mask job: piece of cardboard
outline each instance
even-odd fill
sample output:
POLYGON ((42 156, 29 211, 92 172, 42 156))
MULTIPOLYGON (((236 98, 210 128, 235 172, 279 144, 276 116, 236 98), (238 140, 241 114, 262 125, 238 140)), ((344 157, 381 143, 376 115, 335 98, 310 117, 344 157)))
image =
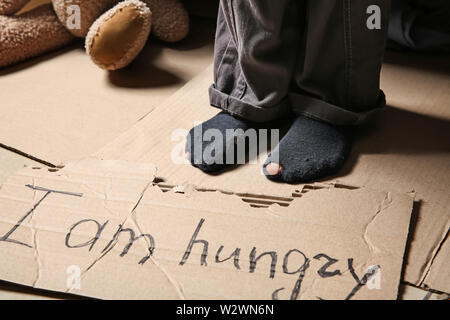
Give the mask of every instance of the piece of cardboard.
MULTIPOLYGON (((172 141, 171 134, 176 128, 189 129, 195 121, 206 120, 218 111, 208 107, 206 88, 211 84, 212 71, 208 71, 164 103, 168 95, 172 94, 170 77, 158 72, 156 79, 169 87, 168 91, 152 86, 143 88, 138 84, 149 80, 148 69, 141 73, 138 67, 127 69, 118 78, 118 85, 111 81, 104 72, 87 65, 88 60, 80 50, 74 49, 56 57, 50 55, 7 70, 0 75, 1 95, 0 144, 10 140, 9 145, 55 164, 87 155, 146 114, 146 102, 155 99, 164 102, 140 123, 96 154, 99 158, 152 161, 158 165, 160 184, 168 188, 181 183, 192 183, 202 189, 215 189, 250 195, 252 199, 261 199, 262 207, 277 201, 281 203, 289 202, 303 186, 296 186, 270 183, 260 175, 258 166, 244 166, 221 175, 209 176, 187 166, 174 165, 170 158, 171 153, 180 140, 172 141), (147 91, 168 93, 163 98, 153 96, 147 91), (63 97, 74 97, 73 91, 80 93, 75 100, 65 101, 63 97), (137 110, 139 115, 131 116, 137 110), (136 73, 143 76, 135 78, 136 73), (140 99, 138 93, 146 98, 140 99)), ((450 62, 447 56, 432 55, 428 56, 401 52, 395 53, 390 52, 383 67, 382 82, 390 107, 385 110, 378 124, 360 133, 349 162, 337 176, 326 182, 360 186, 369 186, 376 189, 415 194, 416 201, 405 263, 403 280, 418 285, 449 292, 450 285, 445 266, 449 264, 447 236, 450 217, 450 125, 450 92, 450 62)), ((202 34, 197 45, 187 43, 170 63, 177 62, 176 75, 182 74, 197 60, 199 68, 212 56, 212 34, 206 39, 202 34), (208 40, 208 58, 196 52, 208 40)), ((152 57, 151 70, 167 57, 165 46, 155 61, 152 57)), ((143 57, 153 56, 153 48, 148 55, 144 52, 143 57)), ((169 50, 181 50, 177 45, 169 50)), ((149 62, 144 58, 144 67, 149 62)), ((204 30, 200 28, 194 35, 204 30)))
MULTIPOLYGON (((359 131, 351 157, 345 167, 335 176, 326 181, 358 186, 368 186, 381 190, 394 190, 398 192, 414 194, 417 200, 405 264, 404 280, 417 285, 423 285, 433 272, 430 268, 436 254, 448 257, 446 252, 436 250, 445 238, 450 217, 450 117, 449 93, 450 79, 446 72, 435 71, 434 63, 446 66, 445 61, 436 56, 432 63, 423 60, 423 56, 404 53, 389 53, 382 75, 382 86, 387 94, 389 105, 376 122, 365 129, 359 131), (420 65, 424 70, 417 69, 420 65)), ((174 154, 183 153, 183 134, 197 122, 205 121, 217 113, 217 109, 209 107, 207 89, 212 81, 212 66, 167 100, 163 104, 125 133, 96 153, 95 157, 107 159, 122 159, 130 161, 149 161, 158 165, 158 176, 162 182, 171 186, 188 183, 207 189, 253 194, 258 196, 291 198, 298 186, 270 182, 261 173, 260 167, 264 160, 264 154, 259 159, 259 164, 242 166, 218 175, 207 175, 189 165, 176 164, 172 159, 174 154)), ((435 275, 446 292, 450 291, 448 273, 435 275)), ((448 265, 448 259, 443 265, 448 265)))
POLYGON ((40 165, 39 163, 21 156, 17 154, 7 150, 0 148, 0 189, 3 182, 11 175, 26 165, 31 166, 36 165, 40 165))
POLYGON ((155 166, 151 164, 89 159, 73 163, 58 172, 27 167, 7 180, 0 192, 0 279, 38 288, 100 298, 205 299, 345 299, 396 299, 413 200, 407 195, 373 190, 366 188, 352 189, 330 186, 314 190, 307 188, 288 204, 274 204, 266 208, 257 208, 258 199, 250 199, 246 196, 199 190, 189 185, 169 190, 154 184, 155 166), (130 241, 132 233, 135 241, 130 241))
POLYGON ((448 300, 450 296, 447 294, 433 292, 429 291, 406 284, 402 284, 400 287, 400 295, 402 300, 448 300))
MULTIPOLYGON (((444 240, 442 241, 437 249, 437 253, 434 255, 429 267, 428 272, 424 278, 423 283, 427 288, 432 288, 439 291, 444 292, 448 292, 448 284, 450 281, 449 265, 448 263, 450 260, 450 251, 448 239, 448 230, 444 240)), ((449 225, 447 225, 447 230, 449 229, 449 225)))
POLYGON ((39 159, 44 163, 55 165, 86 157, 100 148, 126 130, 209 65, 212 61, 215 22, 207 19, 193 18, 191 22, 191 32, 188 37, 179 43, 169 45, 151 38, 143 51, 132 64, 123 70, 107 72, 94 65, 86 54, 81 42, 71 47, 39 57, 11 67, 0 69, 0 145, 10 147, 39 159))

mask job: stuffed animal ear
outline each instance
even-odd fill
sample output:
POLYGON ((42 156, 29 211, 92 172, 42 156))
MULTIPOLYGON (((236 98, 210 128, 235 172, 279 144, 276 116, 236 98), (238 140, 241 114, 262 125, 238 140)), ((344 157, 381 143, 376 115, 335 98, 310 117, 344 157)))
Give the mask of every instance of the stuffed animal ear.
POLYGON ((25 6, 30 0, 0 0, 0 15, 11 15, 17 12, 25 6))
POLYGON ((150 10, 143 2, 136 0, 128 0, 120 3, 105 13, 92 25, 86 38, 86 49, 93 62, 103 69, 112 70, 123 68, 133 61, 145 45, 151 29, 151 24, 152 14, 150 10))
POLYGON ((60 21, 74 36, 84 38, 88 32, 90 27, 99 16, 119 2, 119 0, 52 0, 54 9, 60 21))

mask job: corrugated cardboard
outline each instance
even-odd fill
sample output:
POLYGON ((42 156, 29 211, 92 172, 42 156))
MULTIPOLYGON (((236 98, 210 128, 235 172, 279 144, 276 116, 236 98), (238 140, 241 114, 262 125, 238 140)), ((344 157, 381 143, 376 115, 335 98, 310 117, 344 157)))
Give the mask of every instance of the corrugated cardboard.
POLYGON ((41 160, 45 163, 56 165, 85 157, 94 152, 126 130, 200 72, 212 62, 214 21, 193 17, 190 36, 180 43, 168 45, 151 38, 144 50, 130 66, 122 70, 111 72, 107 72, 94 65, 85 53, 82 43, 60 51, 48 54, 12 67, 0 70, 0 145, 11 147, 41 160))
POLYGON ((413 200, 406 195, 363 188, 353 189, 333 187, 301 190, 298 196, 287 204, 281 201, 266 208, 257 208, 258 199, 248 200, 248 196, 201 190, 189 185, 169 190, 154 184, 155 167, 151 164, 120 161, 83 160, 72 164, 57 172, 40 169, 26 168, 8 179, 0 192, 0 257, 0 279, 39 288, 101 298, 208 299, 345 299, 396 299, 413 200))
MULTIPOLYGON (((415 194, 417 202, 415 208, 404 273, 404 280, 417 285, 426 284, 426 277, 432 277, 433 272, 430 268, 437 254, 448 257, 448 252, 437 250, 445 239, 448 229, 450 217, 450 131, 449 97, 445 105, 436 106, 436 100, 445 101, 450 83, 449 77, 444 75, 440 77, 433 73, 421 72, 407 66, 387 62, 383 71, 383 87, 390 98, 389 105, 375 124, 363 131, 359 131, 351 158, 346 166, 339 174, 327 181, 333 183, 360 186, 368 186, 381 190, 393 190, 397 192, 415 194), (420 107, 430 108, 432 116, 419 113, 428 111, 420 107), (406 98, 414 94, 415 104, 406 98), (428 92, 435 92, 434 102, 428 92), (441 112, 443 117, 435 116, 441 112)), ((286 184, 276 184, 267 180, 261 173, 260 165, 245 165, 218 175, 207 175, 189 165, 177 165, 172 162, 172 152, 183 150, 182 134, 176 132, 180 129, 188 130, 197 122, 209 119, 218 111, 208 105, 207 89, 212 80, 212 68, 209 68, 132 128, 100 151, 94 156, 106 159, 122 159, 130 161, 150 161, 158 166, 158 176, 165 184, 174 185, 189 183, 206 189, 255 194, 261 196, 290 198, 299 187, 286 184)), ((437 273, 439 288, 446 292, 450 291, 448 273, 437 273)), ((418 58, 413 55, 405 56, 414 62, 418 58)), ((399 57, 393 53, 391 60, 399 57)))
POLYGON ((449 225, 447 225, 447 233, 444 240, 442 241, 436 249, 436 253, 433 255, 432 259, 429 264, 429 267, 422 283, 428 288, 432 288, 439 291, 444 292, 449 292, 448 283, 450 283, 449 263, 450 259, 450 251, 448 239, 448 233, 449 225))
MULTIPOLYGON (((1 99, 0 142, 51 164, 55 164, 85 157, 93 152, 147 114, 145 118, 94 156, 101 158, 151 162, 157 165, 160 185, 169 189, 180 184, 191 183, 204 190, 224 190, 231 193, 244 194, 266 206, 274 202, 289 202, 304 187, 271 183, 261 176, 258 166, 241 166, 236 170, 213 176, 205 175, 187 165, 174 165, 169 157, 175 145, 183 145, 180 139, 172 141, 171 133, 178 128, 189 129, 197 121, 207 120, 218 111, 209 107, 206 91, 211 82, 212 73, 211 68, 167 100, 177 89, 212 61, 212 28, 200 27, 192 33, 193 40, 171 48, 154 49, 160 45, 152 41, 135 65, 117 74, 107 74, 93 66, 80 48, 75 48, 29 62, 0 72, 1 99), (155 73, 155 78, 148 77, 148 73, 155 73)), ((450 292, 449 274, 446 270, 449 263, 448 233, 450 216, 450 119, 450 63, 447 56, 434 55, 428 56, 400 52, 387 54, 382 76, 382 86, 387 95, 389 107, 381 116, 379 122, 360 133, 350 160, 345 168, 337 176, 323 182, 368 187, 416 196, 403 273, 403 281, 445 292, 450 292)))
POLYGON ((40 164, 29 159, 23 157, 7 150, 0 148, 0 189, 3 182, 11 175, 26 165, 32 166, 33 165, 38 165, 40 164))
POLYGON ((401 299, 406 300, 448 300, 450 295, 446 294, 438 293, 429 291, 406 284, 404 284, 400 286, 400 293, 401 299))

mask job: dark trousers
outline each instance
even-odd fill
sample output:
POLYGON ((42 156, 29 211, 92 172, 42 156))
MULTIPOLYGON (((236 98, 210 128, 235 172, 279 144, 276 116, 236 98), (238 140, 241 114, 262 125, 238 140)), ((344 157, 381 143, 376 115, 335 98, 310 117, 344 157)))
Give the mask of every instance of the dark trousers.
POLYGON ((214 83, 209 89, 211 105, 222 109, 232 114, 257 122, 265 122, 286 116, 293 112, 335 124, 346 125, 362 123, 373 111, 385 106, 384 95, 379 86, 380 72, 387 35, 390 1, 386 0, 221 0, 219 12, 215 46, 214 83))
POLYGON ((437 51, 450 52, 450 0, 394 0, 392 4, 389 29, 389 38, 398 44, 407 48, 418 51, 437 51))

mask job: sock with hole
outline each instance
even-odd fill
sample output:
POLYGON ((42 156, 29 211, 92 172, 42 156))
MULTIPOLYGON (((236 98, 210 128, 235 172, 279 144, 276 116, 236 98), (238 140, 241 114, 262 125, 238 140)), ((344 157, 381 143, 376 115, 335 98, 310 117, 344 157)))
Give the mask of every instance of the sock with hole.
POLYGON ((340 127, 319 121, 303 116, 298 116, 294 121, 286 134, 281 140, 277 147, 271 152, 263 167, 264 174, 270 179, 276 181, 282 181, 290 183, 297 183, 320 179, 337 172, 343 165, 349 153, 351 146, 350 140, 340 127), (270 175, 267 171, 266 167, 270 162, 278 163, 281 167, 281 173, 270 175))
POLYGON ((191 129, 187 137, 185 151, 190 154, 188 158, 192 165, 206 172, 216 172, 224 169, 227 167, 237 163, 236 154, 236 141, 244 136, 244 132, 254 126, 252 122, 236 117, 224 112, 221 112, 209 120, 191 129), (232 159, 227 159, 227 154, 232 155, 232 159))

